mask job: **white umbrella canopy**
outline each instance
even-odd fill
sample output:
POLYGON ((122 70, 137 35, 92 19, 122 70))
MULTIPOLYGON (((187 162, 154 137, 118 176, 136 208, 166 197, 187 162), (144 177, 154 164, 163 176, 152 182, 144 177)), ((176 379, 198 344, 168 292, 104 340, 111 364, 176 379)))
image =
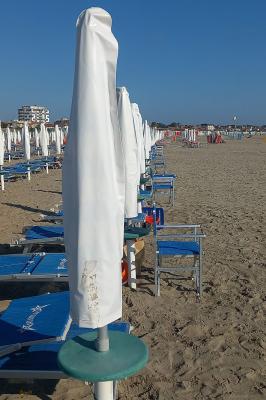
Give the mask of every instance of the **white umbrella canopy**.
POLYGON ((62 146, 64 143, 64 136, 67 134, 65 133, 64 135, 64 130, 61 128, 59 128, 60 132, 60 145, 62 146))
POLYGON ((17 143, 17 132, 15 128, 13 131, 13 142, 15 146, 17 143))
POLYGON ((145 119, 143 131, 144 135, 144 140, 145 154, 145 158, 148 159, 149 159, 149 155, 151 148, 151 137, 150 128, 147 121, 145 119))
POLYGON ((42 155, 45 157, 49 156, 48 155, 48 147, 47 138, 47 134, 44 123, 41 123, 40 130, 40 143, 42 151, 42 155))
POLYGON ((21 141, 21 133, 20 128, 17 132, 17 143, 19 143, 20 145, 21 141))
POLYGON ((99 8, 91 8, 82 12, 77 21, 77 40, 75 74, 68 142, 65 152, 63 171, 64 237, 69 269, 69 277, 71 308, 71 315, 74 321, 82 327, 102 327, 122 316, 122 301, 121 264, 124 229, 125 173, 121 136, 117 114, 116 85, 116 66, 118 50, 118 44, 111 30, 111 17, 107 12, 99 8))
POLYGON ((5 143, 4 136, 3 132, 1 128, 1 120, 0 122, 0 166, 3 166, 4 162, 4 153, 5 143))
POLYGON ((34 132, 35 142, 35 146, 37 150, 40 146, 40 138, 39 133, 37 129, 38 128, 35 128, 34 132))
POLYGON ((11 150, 11 134, 10 129, 11 128, 7 127, 7 133, 6 131, 7 141, 7 151, 10 152, 11 150))
POLYGON ((56 134, 55 130, 52 130, 51 135, 51 140, 52 142, 56 142, 56 134))
POLYGON ((133 218, 138 215, 137 206, 137 188, 139 181, 138 155, 138 151, 136 135, 134 127, 131 105, 128 92, 125 87, 117 88, 118 115, 122 139, 123 150, 125 159, 125 218, 133 218))
POLYGON ((132 103, 133 120, 134 122, 135 130, 137 134, 138 150, 138 155, 140 166, 140 174, 144 174, 146 170, 145 167, 145 155, 144 142, 143 133, 142 120, 141 113, 140 113, 138 105, 136 103, 132 103))
POLYGON ((50 142, 50 137, 48 129, 45 127, 45 129, 47 140, 46 138, 47 142, 47 146, 49 146, 50 142))
MULTIPOLYGON (((0 170, 2 170, 2 167, 4 163, 4 151, 5 145, 4 134, 1 128, 1 120, 0 122, 0 170)), ((4 191, 5 189, 4 179, 4 175, 1 174, 0 181, 1 179, 1 190, 4 191)))
POLYGON ((55 138, 56 148, 56 152, 57 154, 61 154, 61 133, 59 129, 58 125, 55 125, 55 138))
POLYGON ((24 144, 24 148, 25 158, 28 162, 30 159, 30 136, 28 128, 28 125, 25 121, 23 129, 24 144))

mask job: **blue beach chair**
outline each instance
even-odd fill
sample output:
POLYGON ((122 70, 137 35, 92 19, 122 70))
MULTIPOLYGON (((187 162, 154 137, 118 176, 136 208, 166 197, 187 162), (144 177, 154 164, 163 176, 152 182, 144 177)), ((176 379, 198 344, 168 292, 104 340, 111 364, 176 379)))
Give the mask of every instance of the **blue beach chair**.
POLYGON ((153 228, 156 254, 155 261, 155 294, 160 297, 160 281, 162 273, 171 274, 178 274, 184 272, 192 273, 195 281, 196 292, 199 299, 202 294, 202 280, 203 264, 202 239, 207 236, 200 231, 200 225, 194 224, 156 225, 156 209, 154 206, 153 213, 153 228), (174 265, 172 264, 164 265, 165 258, 167 260, 171 259, 175 261, 174 265), (192 260, 192 263, 179 263, 185 260, 192 260))

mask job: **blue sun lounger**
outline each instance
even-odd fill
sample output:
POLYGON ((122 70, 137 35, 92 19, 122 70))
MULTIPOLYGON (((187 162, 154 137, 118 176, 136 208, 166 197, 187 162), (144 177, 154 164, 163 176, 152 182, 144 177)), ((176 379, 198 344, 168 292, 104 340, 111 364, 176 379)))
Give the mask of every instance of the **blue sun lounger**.
POLYGON ((41 281, 68 281, 67 261, 64 253, 33 253, 29 254, 22 254, 0 255, 0 281, 32 281, 36 282, 41 281))
MULTIPOLYGON (((42 220, 45 221, 53 222, 58 223, 62 223, 64 215, 64 214, 63 210, 55 212, 54 213, 49 215, 47 214, 41 214, 42 220)), ((131 218, 125 219, 125 221, 127 224, 129 220, 132 223, 139 223, 144 222, 145 218, 145 216, 143 213, 139 213, 138 216, 131 218)))
MULTIPOLYGON (((33 226, 27 229, 24 234, 25 238, 17 241, 11 245, 19 245, 24 247, 23 254, 30 253, 34 245, 40 246, 51 245, 64 245, 64 229, 63 225, 47 225, 45 226, 33 226)), ((140 229, 139 235, 135 236, 140 238, 142 233, 141 228, 136 228, 133 229, 140 229)), ((125 239, 127 232, 127 227, 125 233, 125 239)), ((139 222, 137 219, 135 222, 139 222)))
POLYGON ((34 245, 40 246, 45 245, 64 245, 64 229, 62 225, 48 225, 46 226, 33 226, 27 229, 24 234, 25 239, 22 239, 15 242, 14 245, 19 245, 24 246, 23 253, 30 253, 34 245))
MULTIPOLYGON (((0 318, 0 378, 41 379, 58 379, 67 377, 59 370, 57 364, 57 354, 64 341, 92 330, 78 327, 72 323, 69 314, 69 292, 61 292, 59 293, 48 294, 15 300, 13 300, 7 309, 0 318)), ((129 333, 130 329, 129 323, 119 321, 108 325, 108 329, 129 333)))
MULTIPOLYGON (((60 379, 69 378, 58 368, 57 359, 57 353, 65 341, 64 341, 50 343, 44 343, 27 347, 15 352, 5 355, 7 356, 0 357, 0 378, 11 379, 60 379)), ((80 328, 73 324, 72 324, 68 332, 65 340, 69 340, 76 336, 92 331, 92 329, 80 328)), ((125 322, 116 322, 108 325, 108 330, 118 331, 126 333, 129 333, 130 329, 129 323, 125 322)))
POLYGON ((62 223, 64 214, 63 211, 57 211, 57 212, 46 214, 41 214, 41 215, 43 221, 47 221, 57 223, 62 223))
POLYGON ((26 346, 37 344, 64 340, 69 329, 71 322, 69 315, 69 292, 55 293, 13 300, 5 312, 0 316, 0 356, 20 349, 26 346))

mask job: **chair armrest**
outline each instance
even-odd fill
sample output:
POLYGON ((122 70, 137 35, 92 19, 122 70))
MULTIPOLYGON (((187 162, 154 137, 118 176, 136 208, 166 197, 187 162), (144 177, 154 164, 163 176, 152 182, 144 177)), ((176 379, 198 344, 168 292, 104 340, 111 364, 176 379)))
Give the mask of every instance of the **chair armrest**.
POLYGON ((202 233, 190 234, 162 234, 158 233, 157 236, 157 241, 160 238, 164 237, 165 238, 192 238, 196 239, 201 238, 205 238, 206 236, 206 235, 202 233))
POLYGON ((157 228, 162 229, 169 229, 173 228, 174 229, 191 228, 199 228, 202 226, 198 224, 178 224, 176 225, 157 225, 157 228))

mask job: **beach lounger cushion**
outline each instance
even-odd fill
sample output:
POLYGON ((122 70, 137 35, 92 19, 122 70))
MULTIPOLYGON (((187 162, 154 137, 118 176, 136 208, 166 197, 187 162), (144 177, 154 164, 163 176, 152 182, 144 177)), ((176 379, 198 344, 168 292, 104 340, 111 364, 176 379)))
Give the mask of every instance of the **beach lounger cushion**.
POLYGON ((191 256, 195 255, 199 255, 200 249, 198 242, 182 241, 158 241, 157 244, 160 256, 167 256, 167 255, 172 256, 179 255, 177 256, 187 255, 185 256, 191 255, 191 256))

